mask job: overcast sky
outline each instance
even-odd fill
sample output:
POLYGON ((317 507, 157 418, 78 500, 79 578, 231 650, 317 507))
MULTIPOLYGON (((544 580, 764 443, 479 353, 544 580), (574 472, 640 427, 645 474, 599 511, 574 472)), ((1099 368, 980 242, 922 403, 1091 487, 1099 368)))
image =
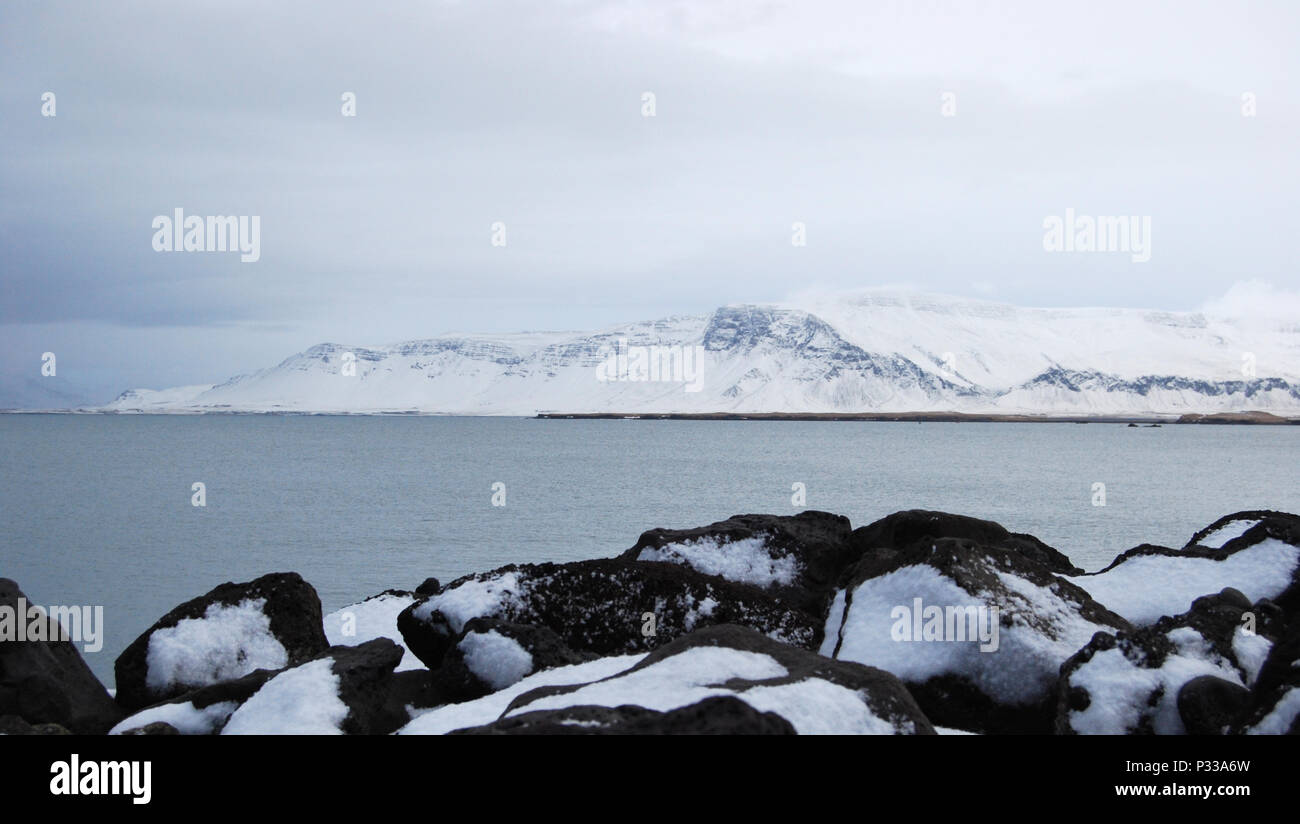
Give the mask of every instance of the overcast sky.
POLYGON ((1292 2, 816 2, 291 3, 226 1, 219 3, 3 3, 0 12, 0 388, 17 395, 39 373, 41 352, 56 352, 61 388, 103 402, 125 388, 205 383, 270 365, 318 341, 374 345, 450 332, 590 328, 672 314, 705 313, 724 303, 778 301, 798 292, 894 285, 1029 305, 1295 309, 1300 213, 1300 4, 1292 2), (1042 221, 1069 208, 1082 215, 1150 216, 1151 261, 1135 264, 1127 254, 1047 254, 1042 221), (242 264, 238 254, 155 252, 153 218, 179 208, 191 215, 259 216, 261 259, 242 264), (793 222, 806 224, 807 246, 791 244, 793 222), (506 224, 506 246, 492 245, 492 223, 506 224), (356 94, 356 117, 342 115, 344 92, 356 94), (43 93, 55 93, 55 117, 42 116, 43 93), (654 117, 643 116, 643 93, 654 93, 654 117), (1244 94, 1253 95, 1255 116, 1243 116, 1244 94))

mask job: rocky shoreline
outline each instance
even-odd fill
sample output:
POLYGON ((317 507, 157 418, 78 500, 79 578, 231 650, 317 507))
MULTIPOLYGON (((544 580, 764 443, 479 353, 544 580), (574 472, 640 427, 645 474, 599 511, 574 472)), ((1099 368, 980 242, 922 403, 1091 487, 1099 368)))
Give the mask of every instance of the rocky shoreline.
MULTIPOLYGON (((792 516, 744 515, 695 529, 652 529, 617 557, 560 564, 523 564, 383 593, 325 616, 314 588, 294 572, 216 588, 171 610, 137 638, 116 660, 116 695, 109 695, 69 640, 0 641, 0 734, 820 734, 1247 734, 1300 732, 1300 516, 1272 511, 1233 512, 1194 534, 1183 548, 1137 545, 1099 572, 1086 573, 1044 542, 987 520, 911 509, 854 530, 846 517, 812 510, 792 516)), ((0 609, 26 602, 16 582, 0 578, 0 609)))

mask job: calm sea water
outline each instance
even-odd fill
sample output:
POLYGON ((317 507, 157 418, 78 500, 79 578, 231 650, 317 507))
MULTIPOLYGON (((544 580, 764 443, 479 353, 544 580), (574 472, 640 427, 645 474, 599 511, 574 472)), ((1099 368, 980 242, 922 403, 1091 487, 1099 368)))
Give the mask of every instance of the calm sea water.
POLYGON ((928 507, 992 519, 1015 531, 1033 533, 1091 571, 1141 541, 1181 546, 1195 530, 1234 510, 1265 507, 1300 513, 1300 427, 1169 426, 1137 429, 1111 424, 744 422, 405 417, 0 415, 0 576, 16 579, 34 603, 104 605, 105 649, 86 658, 99 676, 111 684, 113 661, 124 647, 168 609, 225 581, 243 581, 271 571, 297 571, 316 587, 327 612, 388 588, 414 588, 428 575, 447 580, 509 563, 608 557, 628 548, 646 528, 700 526, 741 512, 793 513, 791 484, 806 484, 807 507, 845 514, 858 527, 899 509, 928 507), (191 506, 192 483, 206 484, 206 508, 191 506), (1105 483, 1106 506, 1093 506, 1093 483, 1105 483), (495 482, 505 483, 505 507, 491 505, 495 482))

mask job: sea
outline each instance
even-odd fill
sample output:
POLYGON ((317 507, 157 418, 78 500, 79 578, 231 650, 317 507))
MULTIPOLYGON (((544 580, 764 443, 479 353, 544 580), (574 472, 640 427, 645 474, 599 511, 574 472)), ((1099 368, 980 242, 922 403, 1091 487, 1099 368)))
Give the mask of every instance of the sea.
POLYGON ((103 606, 103 649, 84 655, 95 673, 111 686, 113 662, 122 649, 169 609, 226 581, 246 581, 268 572, 297 571, 316 588, 326 613, 391 588, 413 589, 431 575, 443 581, 509 564, 611 557, 631 546, 645 529, 696 527, 742 513, 792 514, 810 508, 846 515, 856 528, 903 509, 934 509, 994 520, 1013 531, 1034 534, 1092 572, 1124 550, 1145 542, 1177 547, 1220 516, 1247 508, 1300 512, 1300 426, 1169 425, 1138 428, 1108 423, 575 420, 487 417, 261 415, 134 415, 0 414, 0 576, 15 579, 33 604, 103 606))

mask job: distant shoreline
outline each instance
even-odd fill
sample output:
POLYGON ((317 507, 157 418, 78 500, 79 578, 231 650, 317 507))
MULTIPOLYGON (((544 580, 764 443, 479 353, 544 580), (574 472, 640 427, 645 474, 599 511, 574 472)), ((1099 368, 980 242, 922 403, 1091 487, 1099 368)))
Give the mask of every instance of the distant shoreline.
POLYGON ((476 417, 563 420, 663 420, 724 421, 796 421, 977 423, 984 422, 1030 423, 1129 424, 1136 426, 1155 426, 1169 424, 1254 425, 1300 425, 1300 418, 1288 418, 1261 411, 1222 413, 1149 414, 1145 415, 1053 415, 935 412, 786 413, 778 412, 733 413, 727 412, 699 413, 557 412, 502 415, 475 415, 414 410, 339 411, 206 409, 200 410, 147 410, 59 409, 40 410, 0 409, 0 415, 57 415, 193 417, 216 416, 369 417, 476 417))
POLYGON ((1145 425, 1166 424, 1273 425, 1300 424, 1300 419, 1283 417, 1263 412, 1257 412, 1136 416, 1108 415, 1088 416, 1084 415, 1064 416, 943 412, 863 413, 572 413, 546 412, 535 416, 541 419, 602 419, 812 421, 897 422, 1010 422, 1057 423, 1107 423, 1145 425))

